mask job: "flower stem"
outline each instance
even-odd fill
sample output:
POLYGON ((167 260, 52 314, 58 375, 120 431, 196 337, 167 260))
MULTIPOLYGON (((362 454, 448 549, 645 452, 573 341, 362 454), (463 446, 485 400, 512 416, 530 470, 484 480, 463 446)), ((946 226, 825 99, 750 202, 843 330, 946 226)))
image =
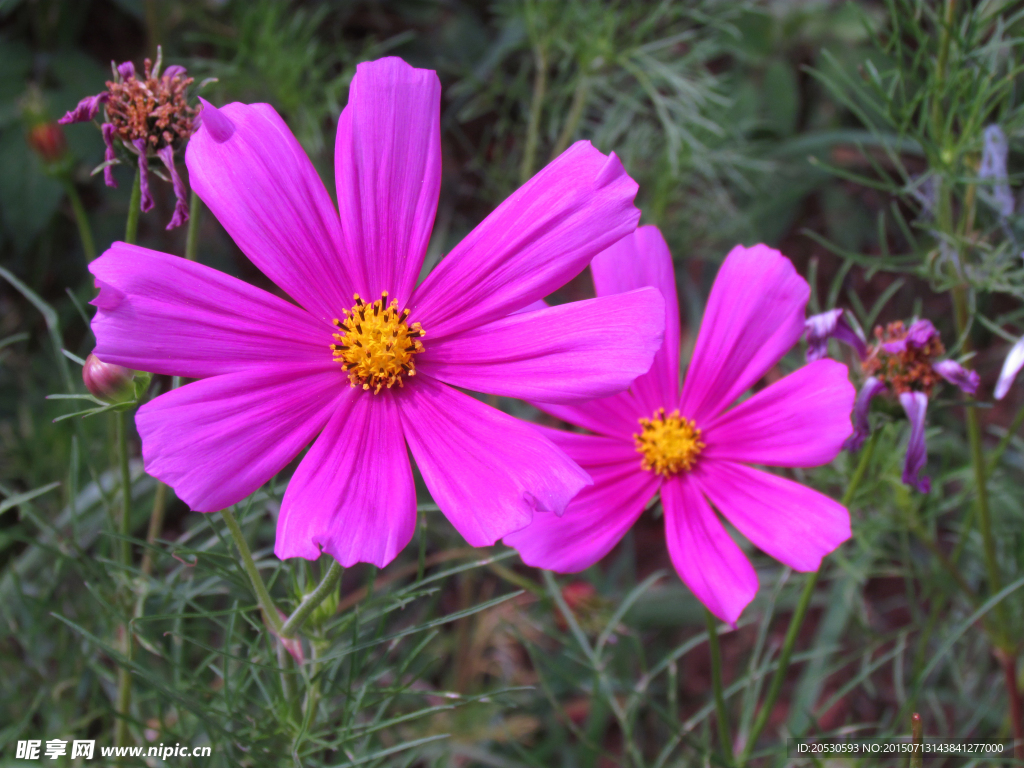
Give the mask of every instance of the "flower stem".
MULTIPOLYGON (((117 676, 117 693, 116 706, 117 718, 115 723, 114 740, 115 746, 120 747, 126 746, 129 741, 128 720, 132 697, 131 677, 127 665, 119 665, 117 676)), ((133 641, 130 624, 126 623, 122 627, 123 633, 122 644, 122 652, 129 663, 133 656, 133 641)))
POLYGON ((123 411, 117 414, 116 429, 121 477, 122 503, 121 513, 119 521, 119 562, 126 570, 130 563, 130 543, 128 539, 130 531, 131 503, 131 483, 127 436, 130 411, 123 411))
POLYGON ((923 725, 919 714, 915 712, 912 717, 912 743, 916 749, 910 753, 909 768, 923 768, 923 752, 918 751, 922 745, 923 741, 923 725))
POLYGON ((73 182, 69 176, 65 175, 61 179, 73 211, 86 259, 90 262, 96 258, 96 247, 86 212, 80 196, 73 182))
POLYGON ((275 634, 280 635, 283 626, 283 622, 262 578, 254 562, 251 552, 236 518, 230 509, 220 511, 227 525, 241 557, 243 566, 250 580, 263 613, 265 621, 275 634))
POLYGON ((1019 761, 1024 760, 1024 703, 1017 682, 1017 662, 1014 654, 996 649, 996 655, 1003 669, 1009 702, 1009 713, 1014 739, 1014 758, 1019 761))
POLYGON ((304 623, 315 609, 332 591, 337 585, 343 573, 343 567, 333 558, 329 570, 314 591, 304 596, 303 600, 293 613, 283 624, 280 633, 283 637, 291 637, 300 630, 304 623))
POLYGON ((711 672, 717 718, 718 733, 721 746, 727 764, 731 766, 734 762, 732 740, 729 725, 728 714, 724 698, 721 663, 721 656, 716 619, 712 613, 705 608, 705 616, 707 628, 711 663, 711 672))
POLYGON ((539 127, 544 99, 546 94, 547 76, 547 61, 544 43, 540 41, 534 46, 534 64, 535 68, 532 98, 530 108, 530 114, 527 129, 527 135, 521 167, 520 182, 525 183, 533 176, 535 160, 539 137, 539 127))
POLYGON ((192 189, 190 201, 189 223, 186 237, 185 258, 190 261, 196 261, 199 224, 199 220, 202 212, 202 203, 195 191, 192 189))
MULTIPOLYGON (((798 635, 812 599, 820 572, 820 568, 809 575, 789 625, 780 654, 778 664, 764 701, 751 729, 738 762, 741 767, 748 760, 757 740, 767 723, 775 703, 781 691, 798 635)), ((840 503, 848 508, 866 472, 874 452, 878 436, 876 431, 869 439, 862 450, 860 459, 840 503)))
POLYGON ((1024 406, 1018 412, 1006 433, 1001 439, 998 445, 990 454, 986 474, 989 478, 993 474, 1003 454, 1014 436, 1024 422, 1024 406))
POLYGON ((153 565, 153 547, 162 530, 166 507, 167 487, 163 482, 157 481, 147 535, 147 547, 143 555, 141 566, 142 573, 147 576, 152 575, 153 565))
POLYGON ((126 225, 125 238, 125 242, 129 244, 136 243, 139 218, 140 214, 141 190, 141 175, 138 171, 135 176, 129 203, 128 214, 126 225))

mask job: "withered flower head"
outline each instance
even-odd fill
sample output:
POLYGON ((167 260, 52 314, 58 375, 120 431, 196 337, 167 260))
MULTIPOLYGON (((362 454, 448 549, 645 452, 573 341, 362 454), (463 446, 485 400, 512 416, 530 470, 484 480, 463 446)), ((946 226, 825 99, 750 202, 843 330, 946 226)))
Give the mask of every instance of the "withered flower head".
POLYGON ((885 384, 896 394, 907 392, 922 392, 929 397, 940 378, 932 362, 946 352, 938 333, 929 320, 918 320, 907 329, 902 321, 890 323, 884 329, 880 326, 873 331, 877 342, 870 347, 868 357, 862 364, 865 373, 870 377, 874 377, 885 384))
POLYGON ((856 400, 854 411, 854 432, 844 446, 854 451, 860 448, 870 431, 869 414, 871 399, 887 390, 898 397, 911 425, 911 431, 902 477, 903 482, 924 493, 930 491, 930 481, 922 472, 927 460, 925 440, 925 419, 928 400, 935 386, 943 379, 971 395, 975 394, 979 383, 978 374, 949 359, 938 360, 946 351, 938 332, 928 319, 914 321, 908 328, 900 321, 874 330, 876 343, 870 346, 862 367, 867 377, 856 400))
POLYGON ((107 120, 101 126, 106 147, 104 179, 107 186, 116 187, 112 166, 121 163, 116 148, 118 143, 137 158, 141 190, 140 209, 145 213, 153 208, 153 201, 149 191, 149 158, 158 157, 169 173, 176 197, 175 210, 167 229, 175 228, 188 220, 187 190, 175 166, 175 153, 182 149, 196 128, 197 109, 188 105, 186 96, 188 88, 193 82, 183 66, 173 65, 161 71, 162 52, 159 47, 155 64, 148 59, 144 60, 143 77, 138 77, 133 63, 112 64, 114 79, 106 82, 107 91, 83 99, 58 122, 63 124, 93 120, 102 105, 107 120))

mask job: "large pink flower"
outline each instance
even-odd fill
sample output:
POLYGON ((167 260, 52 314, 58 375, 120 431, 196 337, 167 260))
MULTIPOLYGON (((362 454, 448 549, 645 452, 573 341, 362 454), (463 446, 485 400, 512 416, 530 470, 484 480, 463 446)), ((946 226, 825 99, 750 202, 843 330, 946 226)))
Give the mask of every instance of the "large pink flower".
POLYGON ((579 571, 597 562, 619 541, 656 494, 661 493, 669 554, 683 581, 716 616, 733 624, 758 589, 754 568, 717 518, 713 506, 758 548, 799 571, 816 571, 823 556, 851 536, 848 511, 832 499, 787 479, 748 466, 811 467, 832 461, 851 432, 850 414, 855 394, 844 366, 831 360, 818 360, 781 379, 729 410, 728 406, 755 383, 797 342, 804 330, 804 312, 810 289, 786 257, 764 245, 731 250, 714 283, 682 391, 679 387, 679 313, 672 259, 659 230, 645 226, 598 255, 591 265, 598 296, 607 297, 648 285, 658 287, 666 301, 666 340, 649 373, 637 379, 628 392, 581 405, 538 405, 553 415, 596 433, 588 435, 538 428, 590 473, 595 482, 572 501, 563 516, 537 515, 530 526, 504 538, 528 564, 563 572, 579 571))
POLYGON ((277 556, 315 558, 324 550, 346 566, 359 561, 385 565, 409 542, 415 527, 415 494, 407 444, 437 504, 471 545, 486 545, 529 523, 536 509, 560 514, 590 478, 553 443, 524 424, 453 388, 463 387, 506 396, 568 401, 612 395, 648 369, 663 336, 663 300, 653 288, 547 309, 521 311, 580 272, 597 252, 634 230, 639 215, 632 202, 637 188, 614 156, 604 156, 585 141, 575 144, 503 203, 417 286, 438 200, 441 170, 439 117, 440 87, 436 74, 391 58, 359 66, 338 128, 336 152, 337 209, 288 127, 268 104, 207 106, 185 157, 193 187, 247 256, 299 306, 209 268, 174 257, 118 242, 90 267, 101 290, 93 323, 99 358, 131 368, 201 379, 143 405, 136 417, 147 471, 167 483, 196 511, 215 511, 240 501, 278 473, 315 437, 284 494, 275 549, 277 556))

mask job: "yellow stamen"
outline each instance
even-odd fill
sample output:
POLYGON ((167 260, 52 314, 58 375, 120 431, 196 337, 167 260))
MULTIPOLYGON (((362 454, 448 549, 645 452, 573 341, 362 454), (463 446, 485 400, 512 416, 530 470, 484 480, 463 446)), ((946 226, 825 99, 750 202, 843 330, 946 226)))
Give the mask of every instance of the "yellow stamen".
POLYGON ((642 467, 667 477, 692 468, 697 458, 706 445, 701 439, 701 430, 696 428, 694 421, 680 417, 679 410, 673 411, 668 417, 662 407, 651 419, 640 418, 641 432, 634 435, 637 451, 643 455, 642 467))
POLYGON ((379 393, 383 387, 403 386, 403 378, 415 376, 414 355, 423 351, 423 346, 419 339, 425 335, 419 323, 407 324, 409 309, 399 313, 396 300, 388 301, 388 294, 385 290, 380 299, 370 304, 365 304, 357 293, 354 297, 356 304, 349 310, 345 310, 345 320, 334 319, 334 323, 341 331, 333 336, 339 343, 331 345, 333 359, 340 364, 347 373, 352 386, 379 393))

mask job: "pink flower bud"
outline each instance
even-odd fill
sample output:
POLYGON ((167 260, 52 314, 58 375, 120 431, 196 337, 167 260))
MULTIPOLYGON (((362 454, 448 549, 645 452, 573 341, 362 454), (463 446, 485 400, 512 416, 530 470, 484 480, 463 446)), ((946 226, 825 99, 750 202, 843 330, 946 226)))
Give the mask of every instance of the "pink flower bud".
POLYGON ((135 372, 119 365, 106 363, 90 353, 85 362, 82 375, 86 387, 95 397, 108 403, 118 403, 127 402, 134 399, 135 393, 134 381, 135 377, 135 372))
POLYGON ((58 124, 51 122, 37 123, 30 129, 26 141, 45 163, 52 164, 62 160, 67 151, 67 146, 63 131, 58 124))

